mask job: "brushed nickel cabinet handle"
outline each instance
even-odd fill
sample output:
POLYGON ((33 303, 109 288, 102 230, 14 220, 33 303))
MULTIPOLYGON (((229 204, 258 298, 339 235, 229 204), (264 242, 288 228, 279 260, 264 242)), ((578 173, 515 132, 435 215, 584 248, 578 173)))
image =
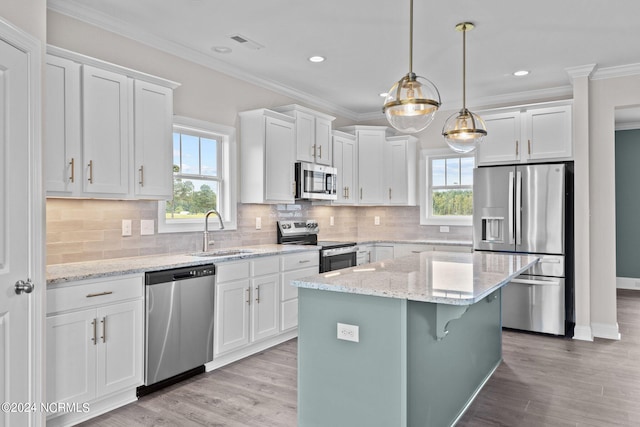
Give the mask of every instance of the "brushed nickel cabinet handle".
POLYGON ((89 183, 93 184, 93 164, 92 160, 90 160, 88 165, 89 169, 89 177, 88 179, 89 183))
POLYGON ((347 186, 347 199, 350 199, 350 188, 351 187, 347 186))
POLYGON ((94 318, 91 323, 93 328, 93 335, 92 340, 94 345, 97 345, 97 338, 96 340, 97 334, 97 319, 94 318))
POLYGON ((88 294, 85 296, 88 298, 96 297, 101 296, 109 295, 113 293, 113 291, 105 291, 103 292, 88 294))
POLYGON ((296 193, 296 183, 295 180, 292 184, 292 193, 294 197, 296 193))
POLYGON ((515 153, 517 157, 519 154, 519 144, 518 140, 515 141, 516 145, 516 151, 515 153))
POLYGON ((319 147, 318 145, 319 155, 318 157, 321 159, 322 159, 322 145, 320 145, 319 147))
POLYGON ((103 317, 101 321, 102 327, 102 334, 101 338, 103 343, 107 342, 106 341, 106 317, 103 317))
POLYGON ((311 261, 309 260, 300 260, 299 263, 300 264, 307 263, 311 261))
POLYGON ((74 168, 75 170, 75 161, 73 157, 72 157, 69 163, 70 169, 70 176, 69 181, 72 183, 76 182, 75 181, 74 168))
POLYGON ((314 158, 316 157, 316 146, 315 144, 310 147, 311 149, 311 157, 314 158))
POLYGON ((144 185, 144 174, 143 165, 141 165, 139 169, 139 174, 140 176, 139 183, 142 188, 144 185))
POLYGON ((256 288, 256 300, 255 298, 256 303, 260 303, 260 287, 259 284, 256 288))
POLYGON ((246 290, 247 294, 247 298, 246 302, 249 306, 250 304, 251 299, 250 294, 250 288, 247 288, 246 290))
POLYGON ((363 190, 361 186, 360 188, 360 197, 361 201, 363 197, 363 190))
POLYGON ((528 154, 530 157, 531 153, 531 142, 529 138, 528 143, 528 154))
POLYGON ((388 191, 388 197, 390 201, 392 198, 392 190, 390 187, 388 191))

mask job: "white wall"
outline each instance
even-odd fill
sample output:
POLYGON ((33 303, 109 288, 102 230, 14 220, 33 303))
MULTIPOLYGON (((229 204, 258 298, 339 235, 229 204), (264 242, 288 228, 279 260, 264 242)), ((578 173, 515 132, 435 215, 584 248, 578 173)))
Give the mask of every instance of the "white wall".
POLYGON ((590 227, 591 241, 590 245, 591 319, 594 336, 616 339, 619 335, 617 322, 616 301, 615 181, 615 107, 640 106, 640 76, 632 76, 595 80, 591 81, 591 92, 589 104, 590 118, 590 165, 590 227))

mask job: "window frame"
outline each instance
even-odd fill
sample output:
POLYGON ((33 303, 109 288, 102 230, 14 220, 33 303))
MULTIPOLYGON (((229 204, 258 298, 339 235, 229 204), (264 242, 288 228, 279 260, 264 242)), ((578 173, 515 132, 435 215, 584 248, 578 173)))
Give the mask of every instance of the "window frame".
MULTIPOLYGON (((236 131, 235 127, 227 126, 182 116, 174 116, 172 131, 204 137, 214 137, 220 142, 218 164, 219 193, 218 197, 219 211, 222 216, 225 230, 237 230, 237 185, 238 177, 236 131)), ((166 218, 166 201, 158 201, 158 233, 204 231, 204 218, 181 220, 171 220, 166 218)), ((209 221, 209 231, 220 230, 219 221, 215 219, 209 221)), ((184 174, 184 178, 192 177, 197 180, 199 176, 184 174)), ((173 138, 171 138, 172 150, 173 152, 173 138)))
MULTIPOLYGON (((431 211, 432 201, 432 183, 431 164, 432 160, 437 159, 474 157, 474 168, 477 167, 477 159, 475 153, 469 154, 456 153, 448 149, 423 149, 420 153, 420 221, 420 225, 440 225, 463 226, 471 226, 473 221, 473 215, 463 216, 456 216, 452 215, 444 216, 434 216, 431 211)), ((461 187, 464 188, 471 188, 473 192, 473 185, 461 187)))

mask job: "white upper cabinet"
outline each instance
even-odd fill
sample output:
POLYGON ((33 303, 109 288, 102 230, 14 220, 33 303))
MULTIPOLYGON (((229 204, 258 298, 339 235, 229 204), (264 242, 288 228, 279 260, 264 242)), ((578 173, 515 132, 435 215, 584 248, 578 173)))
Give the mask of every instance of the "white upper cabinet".
POLYGON ((82 69, 82 118, 83 122, 82 131, 83 166, 85 178, 83 182, 83 189, 85 193, 117 195, 126 196, 129 190, 129 142, 128 127, 129 123, 128 100, 128 78, 123 75, 85 65, 82 69))
POLYGON ((372 204, 379 205, 385 203, 386 188, 385 163, 386 127, 377 127, 357 126, 356 130, 358 161, 358 190, 357 199, 359 204, 372 204))
POLYGON ((294 104, 275 108, 274 111, 289 115, 295 119, 295 134, 296 160, 327 165, 332 165, 332 122, 336 118, 299 105, 294 104))
POLYGON ((80 171, 82 166, 80 143, 81 139, 80 112, 80 64, 63 58, 47 55, 46 59, 45 74, 46 83, 44 144, 45 186, 48 192, 63 195, 76 195, 80 190, 81 175, 80 171))
POLYGON ((417 160, 417 138, 407 135, 401 136, 391 137, 387 138, 385 159, 387 166, 386 172, 387 190, 387 203, 391 205, 416 206, 416 182, 417 160))
POLYGON ((356 184, 357 180, 356 145, 356 140, 355 136, 339 131, 333 131, 333 165, 337 170, 337 177, 336 181, 337 193, 337 199, 331 203, 337 205, 352 205, 356 203, 356 197, 358 190, 356 184))
POLYGON ((166 171, 172 171, 173 158, 172 141, 173 91, 169 88, 138 80, 134 85, 134 117, 135 177, 134 181, 135 195, 140 198, 148 198, 171 199, 173 195, 173 176, 166 171))
POLYGON ((45 101, 46 120, 45 139, 45 183, 48 196, 61 196, 129 199, 133 198, 166 199, 172 196, 173 188, 172 151, 173 91, 179 84, 61 49, 49 46, 46 69, 47 97, 45 101))
POLYGON ((241 203, 293 203, 295 195, 294 162, 295 130, 295 118, 266 109, 259 109, 240 113, 240 134, 241 144, 240 151, 241 199, 241 203))
POLYGON ((522 163, 549 160, 570 160, 573 154, 572 127, 572 105, 562 105, 522 107, 517 110, 494 113, 482 114, 487 126, 488 134, 484 141, 478 148, 477 157, 479 165, 510 163, 522 163))

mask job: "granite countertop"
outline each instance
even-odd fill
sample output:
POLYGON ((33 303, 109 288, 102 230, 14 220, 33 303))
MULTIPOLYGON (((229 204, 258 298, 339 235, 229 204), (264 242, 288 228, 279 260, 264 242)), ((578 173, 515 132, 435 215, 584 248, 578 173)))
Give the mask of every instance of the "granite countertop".
POLYGON ((357 267, 324 273, 292 281, 292 285, 303 288, 394 298, 453 305, 468 305, 478 302, 538 262, 539 258, 535 256, 478 252, 472 253, 436 252, 414 254, 392 260, 382 261, 357 267))
POLYGON ((442 240, 433 239, 411 240, 386 240, 378 240, 358 241, 358 244, 374 244, 378 243, 399 244, 420 244, 427 245, 460 246, 465 246, 472 247, 474 242, 465 240, 442 240))
POLYGON ((246 246, 235 248, 213 249, 208 253, 222 253, 226 252, 232 254, 217 256, 197 256, 204 253, 178 254, 168 254, 145 256, 60 264, 48 265, 46 269, 47 286, 93 278, 132 274, 190 266, 202 265, 267 256, 319 250, 319 246, 290 245, 268 244, 270 245, 246 246), (240 251, 234 254, 233 251, 240 251))

